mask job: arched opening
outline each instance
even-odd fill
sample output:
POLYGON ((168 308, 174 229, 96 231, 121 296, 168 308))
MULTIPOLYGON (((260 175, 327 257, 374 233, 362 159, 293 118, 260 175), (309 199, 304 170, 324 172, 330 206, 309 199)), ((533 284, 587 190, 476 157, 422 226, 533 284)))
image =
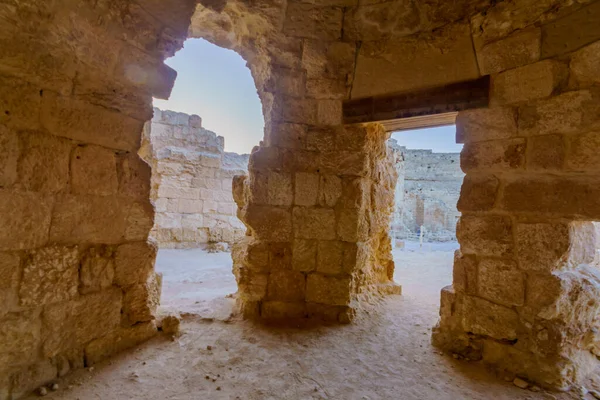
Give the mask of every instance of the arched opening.
POLYGON ((234 301, 224 297, 238 291, 232 271, 231 248, 246 235, 246 227, 236 216, 237 210, 232 191, 233 176, 248 174, 249 152, 263 139, 264 123, 261 105, 253 79, 245 61, 234 51, 221 48, 202 39, 187 39, 181 50, 165 62, 178 73, 169 100, 154 99, 154 118, 145 125, 144 138, 148 161, 152 168, 152 186, 150 196, 155 209, 155 222, 149 238, 159 246, 155 268, 162 276, 161 310, 205 315, 234 301))

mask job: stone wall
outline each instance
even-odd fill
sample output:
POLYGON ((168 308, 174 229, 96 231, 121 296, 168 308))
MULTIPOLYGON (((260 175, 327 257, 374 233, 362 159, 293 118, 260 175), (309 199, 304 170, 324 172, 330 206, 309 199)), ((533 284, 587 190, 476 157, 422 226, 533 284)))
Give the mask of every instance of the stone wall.
POLYGON ((464 175, 460 168, 460 153, 435 153, 430 150, 410 150, 400 146, 404 161, 404 174, 399 185, 405 188, 401 198, 396 199, 396 211, 392 225, 392 230, 397 238, 413 237, 419 234, 422 225, 428 240, 436 241, 455 240, 456 224, 460 215, 457 209, 457 204, 464 175))
POLYGON ((232 244, 245 235, 245 227, 236 216, 236 208, 232 194, 232 176, 246 173, 249 156, 224 152, 224 138, 202 128, 199 116, 160 110, 155 108, 153 119, 147 123, 144 130, 149 164, 152 166, 152 181, 151 198, 155 208, 155 223, 150 235, 162 248, 184 248, 203 247, 221 242, 232 244))

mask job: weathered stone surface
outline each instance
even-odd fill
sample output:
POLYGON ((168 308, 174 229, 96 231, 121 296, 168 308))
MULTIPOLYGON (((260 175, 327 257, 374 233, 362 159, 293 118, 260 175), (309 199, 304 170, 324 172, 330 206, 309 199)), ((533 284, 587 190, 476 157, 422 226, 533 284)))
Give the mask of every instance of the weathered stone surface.
POLYGON ((467 211, 487 211, 493 208, 500 182, 495 176, 475 176, 467 175, 464 180, 460 193, 460 197, 457 204, 457 209, 462 212, 467 211))
POLYGON ((569 148, 566 165, 569 170, 580 171, 597 171, 600 167, 600 153, 595 150, 600 146, 600 132, 597 131, 570 136, 566 138, 569 143, 569 148))
POLYGON ((462 23, 456 23, 447 26, 434 33, 374 42, 364 42, 360 48, 356 66, 356 75, 351 94, 353 98, 369 97, 389 93, 407 91, 474 79, 480 76, 473 48, 468 24, 462 23), (440 68, 441 64, 448 67, 440 68))
POLYGON ((304 274, 300 272, 287 270, 273 270, 270 274, 268 287, 267 290, 268 299, 286 302, 297 302, 304 301, 305 297, 306 284, 304 274))
POLYGON ((566 141, 564 137, 560 135, 546 135, 542 136, 537 136, 529 138, 527 142, 527 169, 559 170, 563 167, 566 155, 566 141))
POLYGON ((261 304, 261 317, 266 319, 277 320, 285 319, 286 320, 302 318, 306 317, 306 303, 273 301, 266 301, 261 304))
POLYGON ((90 248, 81 261, 80 278, 80 292, 84 294, 102 290, 111 286, 113 282, 115 271, 114 254, 114 248, 108 247, 94 247, 90 248))
POLYGON ((350 277, 344 278, 330 277, 314 273, 308 275, 307 279, 306 296, 306 300, 310 302, 333 305, 347 305, 350 300, 350 277))
POLYGON ((588 46, 587 46, 576 52, 571 57, 570 66, 571 78, 574 79, 579 87, 585 87, 600 82, 600 41, 598 41, 588 46))
POLYGON ((43 315, 43 350, 45 356, 50 357, 75 347, 79 347, 92 340, 104 336, 119 326, 121 315, 121 301, 122 297, 121 290, 112 288, 101 292, 89 294, 68 302, 58 303, 45 308, 43 315))
POLYGON ((133 285, 146 283, 153 273, 154 263, 157 250, 155 246, 147 242, 139 242, 135 243, 129 243, 120 245, 116 250, 115 257, 115 264, 114 281, 116 285, 123 287, 133 285))
POLYGON ((317 240, 307 240, 297 239, 293 241, 292 256, 292 269, 303 272, 310 272, 316 270, 317 246, 317 240))
POLYGON ((85 354, 87 365, 93 365, 115 354, 144 342, 156 335, 157 331, 154 321, 137 324, 131 327, 117 329, 103 337, 92 341, 85 347, 85 354))
POLYGON ((526 147, 524 139, 517 138, 515 139, 499 140, 471 143, 466 143, 461 152, 461 168, 466 172, 473 171, 518 169, 524 166, 525 158, 525 153, 526 147))
POLYGON ((20 153, 18 136, 15 132, 10 130, 5 126, 0 126, 0 186, 5 187, 10 187, 17 179, 17 162, 20 153))
POLYGON ((502 256, 513 253, 513 244, 512 223, 509 217, 498 216, 492 215, 479 217, 468 215, 460 218, 457 228, 457 235, 461 248, 462 254, 476 254, 496 256, 502 256))
POLYGON ((123 306, 122 315, 124 322, 129 325, 133 325, 140 322, 144 322, 154 320, 157 307, 160 301, 160 296, 161 288, 160 279, 153 272, 145 282, 127 287, 123 298, 123 306))
POLYGON ((479 261, 478 265, 477 286, 477 291, 480 296, 495 303, 507 306, 519 306, 523 305, 525 296, 525 279, 524 275, 518 268, 516 262, 509 260, 503 260, 486 258, 479 261))
POLYGON ((58 192, 66 189, 69 181, 69 158, 73 145, 71 141, 53 136, 30 131, 25 131, 20 134, 20 145, 22 152, 18 167, 19 175, 19 186, 27 190, 43 192, 58 192))
POLYGON ((457 143, 465 143, 489 140, 507 139, 512 137, 517 136, 517 113, 515 109, 507 107, 495 107, 488 109, 478 109, 460 112, 457 117, 456 122, 456 139, 457 143))
POLYGON ((4 367, 12 367, 33 364, 38 358, 38 350, 41 343, 41 319, 39 314, 39 310, 36 311, 26 311, 18 313, 8 313, 4 316, 0 318, 0 364, 4 367))
POLYGON ((548 97, 561 85, 565 83, 568 76, 568 69, 565 64, 551 60, 546 60, 539 62, 504 72, 496 76, 492 80, 492 84, 490 98, 490 103, 493 105, 513 104, 548 97))
POLYGON ((74 152, 71 161, 71 178, 72 192, 75 194, 85 194, 102 196, 113 195, 118 192, 118 185, 115 152, 98 146, 78 146, 74 152))
POLYGON ((507 37, 491 43, 485 44, 481 44, 475 41, 475 45, 480 69, 483 75, 493 74, 532 63, 539 60, 541 52, 541 30, 537 27, 516 32, 507 37))
POLYGON ((293 212, 293 219, 294 233, 295 237, 302 239, 313 239, 330 240, 335 239, 335 213, 332 209, 316 208, 294 207, 293 212))
POLYGON ((57 367, 49 360, 38 361, 38 362, 22 369, 12 376, 12 394, 13 398, 21 398, 29 394, 32 389, 42 386, 57 377, 57 367))
POLYGON ((468 293, 473 295, 477 293, 477 261, 475 256, 463 255, 460 250, 456 250, 454 255, 453 276, 453 287, 455 291, 468 293))
POLYGON ((342 194, 342 181, 339 177, 331 175, 323 175, 320 177, 319 188, 319 204, 324 207, 335 207, 338 201, 342 194))
POLYGON ((80 257, 78 247, 69 247, 51 246, 32 251, 29 260, 24 264, 23 276, 19 291, 21 306, 34 306, 50 304, 68 300, 74 298, 77 294, 80 257))
POLYGON ((464 320, 463 322, 465 330, 472 333, 491 337, 500 340, 514 340, 517 336, 517 330, 519 322, 517 313, 512 309, 495 304, 483 299, 471 296, 465 296, 463 308, 464 320))
POLYGON ((0 301, 4 306, 0 311, 0 318, 5 314, 14 309, 18 303, 18 288, 22 274, 21 261, 21 257, 16 253, 2 252, 0 255, 0 301))
POLYGON ((327 7, 293 1, 287 6, 286 18, 284 25, 284 33, 290 36, 307 37, 305 38, 328 40, 335 40, 341 37, 343 14, 342 9, 338 7, 327 7))
POLYGON ((54 199, 45 195, 31 192, 14 192, 4 189, 0 189, 0 249, 4 250, 34 248, 43 245, 48 240, 48 231, 50 224, 50 214, 54 199))
POLYGON ((317 272, 327 275, 334 275, 342 273, 343 269, 344 253, 344 242, 338 241, 318 241, 317 266, 317 272))
POLYGON ((301 206, 312 206, 316 205, 319 191, 319 175, 310 173, 295 173, 295 195, 294 204, 301 206))

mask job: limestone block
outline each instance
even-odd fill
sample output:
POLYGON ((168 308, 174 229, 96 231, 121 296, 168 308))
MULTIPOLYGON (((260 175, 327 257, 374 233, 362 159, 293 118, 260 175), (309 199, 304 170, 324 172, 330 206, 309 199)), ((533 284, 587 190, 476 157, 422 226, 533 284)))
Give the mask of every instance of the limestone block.
POLYGON ((254 272, 246 268, 241 268, 235 269, 234 267, 234 272, 238 285, 238 293, 240 300, 245 302, 260 301, 266 296, 267 290, 267 285, 269 281, 269 275, 267 274, 254 272))
POLYGON ((76 243, 83 241, 95 243, 115 244, 121 242, 128 224, 127 219, 129 212, 129 208, 126 203, 114 197, 100 197, 84 195, 77 196, 66 194, 57 196, 55 205, 52 215, 52 224, 50 228, 50 240, 55 242, 76 243))
POLYGON ((519 134, 525 136, 529 136, 549 134, 572 133, 578 133, 590 124, 598 120, 598 106, 597 102, 589 91, 584 90, 580 91, 567 92, 549 99, 541 100, 534 104, 521 107, 519 113, 519 134))
POLYGON ((297 271, 306 272, 310 272, 316 270, 317 246, 317 240, 309 240, 295 239, 293 243, 292 252, 292 268, 297 271))
POLYGON ((524 166, 526 145, 524 139, 518 138, 513 139, 497 140, 465 144, 461 153, 461 169, 466 172, 484 170, 501 170, 518 169, 524 166))
POLYGON ((218 210, 218 203, 215 201, 209 200, 205 200, 203 203, 202 212, 205 214, 209 214, 216 213, 218 210))
POLYGON ((0 318, 10 311, 16 308, 18 304, 18 288, 22 272, 21 265, 21 257, 16 253, 2 252, 0 255, 0 304, 4 305, 0 310, 0 318))
POLYGON ((363 152, 336 151, 331 153, 327 152, 322 154, 322 173, 327 174, 342 176, 365 176, 369 167, 367 154, 363 152))
POLYGON ((368 179, 362 178, 357 178, 347 177, 342 179, 342 195, 340 202, 344 208, 356 209, 361 208, 368 203, 370 194, 370 183, 368 179))
POLYGON ((51 246, 32 251, 29 260, 25 263, 19 292, 20 304, 24 306, 34 306, 51 304, 71 299, 78 295, 79 252, 77 247, 51 246))
POLYGON ((383 3, 370 2, 357 6, 354 2, 348 10, 344 19, 344 38, 363 41, 377 40, 390 35, 401 37, 418 32, 422 26, 420 11, 418 5, 414 3, 397 2, 383 3))
POLYGON ((262 272, 268 272, 269 260, 269 252, 266 244, 253 240, 248 237, 246 237, 242 240, 247 243, 247 247, 241 246, 234 246, 234 248, 245 249, 245 253, 241 256, 232 255, 235 260, 239 260, 247 267, 255 271, 262 272))
POLYGON ((257 238, 268 241, 281 242, 289 241, 292 234, 292 216, 290 211, 288 210, 267 206, 258 206, 250 205, 245 209, 242 219, 255 234, 257 238))
POLYGON ((277 146, 282 148, 297 149, 304 149, 306 146, 306 134, 307 130, 306 126, 300 124, 284 123, 274 124, 272 129, 271 140, 274 146, 277 146))
POLYGON ((137 154, 129 153, 120 153, 116 155, 119 184, 119 192, 122 196, 126 196, 136 198, 140 198, 145 200, 149 198, 150 194, 151 167, 142 160, 137 154))
POLYGON ((338 241, 318 241, 317 266, 317 272, 327 275, 334 275, 342 273, 343 269, 344 253, 344 242, 338 241))
POLYGON ((546 135, 542 136, 535 136, 528 139, 527 144, 527 168, 530 169, 553 170, 558 170, 562 169, 566 155, 566 139, 559 135, 546 135))
POLYGON ((115 270, 114 281, 116 285, 123 287, 147 282, 153 273, 155 259, 157 250, 155 246, 147 242, 139 242, 135 243, 129 243, 118 246, 115 256, 115 270))
POLYGON ((318 99, 333 99, 342 100, 348 96, 348 88, 346 85, 346 81, 341 79, 308 79, 306 82, 306 92, 307 96, 318 99))
POLYGON ((356 49, 355 43, 337 41, 331 42, 320 40, 310 40, 306 39, 303 44, 302 59, 302 67, 306 69, 308 79, 315 78, 326 78, 347 80, 351 76, 353 72, 356 49))
POLYGON ((551 96, 560 85, 565 83, 568 76, 568 67, 562 63, 552 60, 545 60, 504 72, 492 78, 490 101, 492 106, 525 102, 551 96))
POLYGON ((339 277, 327 276, 315 273, 313 273, 308 275, 307 279, 306 296, 306 300, 309 302, 332 305, 348 305, 350 301, 351 283, 350 277, 339 277))
POLYGON ((177 211, 182 214, 187 214, 202 213, 204 204, 202 200, 188 199, 179 199, 177 211))
POLYGON ((523 212, 550 213, 566 215, 584 215, 595 220, 600 214, 600 209, 596 200, 596 195, 600 195, 600 189, 597 182, 594 178, 578 177, 569 177, 524 178, 511 180, 506 183, 503 195, 499 202, 499 206, 504 210, 523 212))
POLYGON ((267 291, 268 299, 287 302, 297 302, 304 301, 306 288, 306 276, 301 272, 290 270, 283 270, 277 269, 270 272, 267 291))
POLYGON ((572 54, 570 64, 571 78, 574 79, 579 87, 586 87, 600 82, 600 40, 572 54))
POLYGON ((522 269, 530 271, 541 271, 546 272, 567 267, 575 267, 582 263, 593 263, 595 256, 596 234, 592 224, 581 222, 574 222, 569 225, 565 223, 520 223, 516 225, 515 234, 517 253, 522 269))
MULTIPOLYGON (((39 129, 40 125, 39 115, 42 98, 39 93, 40 89, 37 85, 30 84, 15 80, 5 78, 1 79, 2 84, 0 87, 0 108, 3 112, 0 115, 0 124, 7 128, 18 129, 39 129)), ((4 58, 0 53, 0 59, 4 58)))
POLYGON ((113 255, 114 248, 106 246, 107 247, 93 247, 88 250, 81 263, 80 278, 80 292, 83 294, 99 291, 107 288, 111 286, 113 282, 115 271, 115 265, 113 255))
POLYGON ((57 370, 56 366, 52 364, 51 360, 47 359, 23 368, 12 376, 12 398, 22 398, 34 389, 46 384, 57 378, 57 370))
POLYGON ((277 95, 278 102, 275 103, 275 109, 273 112, 275 121, 303 124, 302 123, 315 125, 317 122, 317 101, 312 99, 302 98, 294 98, 282 95, 277 95))
POLYGON ((46 192, 57 192, 63 190, 67 187, 69 180, 69 158, 73 145, 71 141, 53 136, 31 131, 20 132, 20 145, 22 152, 18 167, 19 177, 19 185, 26 190, 46 192))
MULTIPOLYGON (((339 210, 337 229, 337 236, 340 240, 350 242, 363 241, 367 240, 369 229, 369 225, 367 217, 363 212, 355 209, 346 209, 339 210)), ((327 237, 322 239, 328 239, 327 237)))
POLYGON ((86 194, 102 196, 112 195, 118 192, 118 185, 115 152, 98 146, 79 146, 75 149, 71 162, 71 185, 73 194, 86 194))
POLYGON ((287 243, 270 243, 268 251, 269 251, 269 266, 271 270, 281 269, 290 270, 291 268, 291 260, 292 252, 291 245, 287 243))
POLYGON ((281 206, 287 206, 292 205, 294 197, 294 191, 292 181, 292 175, 287 173, 269 172, 268 175, 268 202, 270 205, 281 206))
POLYGON ((474 39, 479 65, 482 75, 489 75, 536 62, 540 59, 541 49, 541 28, 529 28, 517 31, 506 37, 491 43, 485 44, 475 38, 474 39))
POLYGON ((342 115, 342 100, 317 100, 317 115, 316 120, 318 125, 329 126, 337 126, 343 124, 342 115))
POLYGON ((495 256, 503 257, 512 254, 513 250, 513 242, 512 223, 509 217, 493 215, 476 216, 468 215, 463 215, 460 219, 457 226, 457 236, 458 240, 461 245, 461 252, 464 254, 473 254, 495 256))
POLYGON ((475 79, 480 76, 471 38, 470 28, 468 23, 459 22, 448 25, 432 33, 362 43, 356 62, 356 75, 352 89, 352 98, 367 97, 419 89, 475 79))
POLYGON ((543 26, 542 57, 548 58, 567 53, 578 49, 590 43, 600 40, 600 5, 593 3, 563 17, 543 26))
POLYGON ((38 310, 9 313, 0 318, 0 364, 4 368, 24 365, 28 365, 35 362, 38 358, 38 353, 41 342, 41 319, 38 310))
POLYGON ((249 163, 248 170, 261 170, 265 169, 269 170, 272 169, 276 170, 282 167, 282 154, 279 148, 273 147, 255 147, 252 152, 249 159, 249 163))
POLYGON ((515 261, 485 258, 480 260, 478 264, 477 287, 477 291, 480 296, 495 303, 507 306, 520 306, 524 304, 525 296, 525 285, 524 274, 519 270, 515 261))
POLYGON ((466 175, 460 191, 460 196, 457 205, 457 209, 462 212, 469 211, 488 211, 492 209, 494 205, 500 182, 495 176, 480 176, 466 175))
POLYGON ((154 209, 148 200, 143 202, 135 202, 129 205, 126 219, 125 240, 131 241, 146 240, 154 222, 154 209))
POLYGON ((51 357, 75 347, 82 346, 89 341, 104 336, 119 326, 121 315, 121 304, 122 294, 120 289, 112 288, 104 291, 81 296, 75 300, 51 305, 45 308, 43 315, 43 326, 42 330, 43 340, 43 352, 46 357, 51 357))
POLYGON ((155 273, 151 272, 147 280, 142 283, 127 287, 123 297, 123 307, 122 314, 123 322, 132 325, 153 320, 160 301, 160 295, 161 291, 160 280, 155 273))
POLYGON ((331 240, 335 239, 336 232, 335 227, 335 213, 333 209, 297 207, 294 207, 293 212, 293 217, 294 237, 300 239, 312 239, 331 240))
POLYGON ((298 172, 320 173, 324 156, 324 155, 316 151, 292 150, 286 150, 283 156, 283 169, 287 171, 295 173, 298 172))
POLYGON ((323 207, 335 207, 338 201, 342 194, 342 180, 338 177, 334 175, 321 175, 319 185, 319 204, 323 207))
POLYGON ((288 68, 277 66, 271 69, 271 73, 265 84, 265 90, 268 92, 285 94, 290 96, 301 97, 304 95, 305 87, 305 73, 301 70, 288 68))
POLYGON ((517 113, 515 109, 507 107, 496 107, 485 109, 477 109, 459 112, 456 121, 456 139, 457 143, 465 143, 489 140, 507 139, 512 137, 517 136, 517 113))
POLYGON ((261 303, 261 317, 267 319, 275 320, 280 319, 287 319, 285 320, 303 318, 306 316, 306 303, 302 302, 293 302, 271 301, 266 301, 261 303))
POLYGON ((334 129, 330 127, 324 128, 318 127, 320 128, 310 128, 307 133, 306 141, 308 150, 315 150, 325 152, 330 152, 335 150, 336 133, 334 129))
POLYGON ((294 204, 301 206, 312 206, 316 205, 319 191, 319 175, 314 173, 295 173, 295 189, 294 204))
POLYGON ((18 137, 16 132, 10 130, 5 126, 0 126, 0 186, 7 188, 11 186, 17 179, 17 162, 20 155, 20 146, 18 137))
POLYGON ((93 365, 107 358, 124 350, 138 345, 153 337, 158 333, 154 321, 150 321, 125 328, 121 327, 101 338, 91 341, 85 348, 86 365, 93 365))
POLYGON ((341 7, 327 7, 293 1, 287 6, 286 17, 283 30, 286 35, 323 40, 336 40, 340 39, 342 30, 343 12, 341 7))
POLYGON ((454 254, 453 273, 453 280, 452 286, 455 291, 475 295, 477 292, 477 261, 474 255, 464 255, 457 249, 454 254))
POLYGON ((566 169, 577 171, 595 171, 600 169, 600 152, 596 151, 600 148, 600 131, 595 131, 567 137, 569 144, 568 148, 569 148, 566 165, 566 169))
POLYGON ((134 119, 118 112, 110 111, 102 107, 96 106, 89 103, 48 93, 44 93, 41 116, 42 126, 54 135, 73 139, 87 143, 96 144, 114 149, 122 150, 137 151, 140 142, 143 122, 134 119))
POLYGON ((464 296, 464 302, 463 319, 464 329, 468 332, 480 335, 488 336, 498 340, 513 340, 517 338, 517 331, 519 324, 518 314, 513 309, 498 305, 483 299, 471 296, 464 296))

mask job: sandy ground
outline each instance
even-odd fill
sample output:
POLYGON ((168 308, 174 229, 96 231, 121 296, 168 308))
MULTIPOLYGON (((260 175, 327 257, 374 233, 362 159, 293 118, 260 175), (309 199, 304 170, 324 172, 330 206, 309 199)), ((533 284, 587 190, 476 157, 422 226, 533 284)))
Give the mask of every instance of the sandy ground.
MULTIPOLYGON (((404 295, 391 297, 350 325, 299 329, 268 328, 248 322, 228 318, 227 294, 235 290, 229 253, 208 254, 198 250, 160 250, 156 268, 164 273, 163 306, 184 311, 183 334, 175 340, 158 337, 143 345, 87 370, 80 370, 60 382, 60 389, 48 395, 50 399, 84 400, 91 399, 179 399, 370 399, 436 399, 594 399, 589 393, 586 398, 575 392, 550 394, 519 389, 488 371, 479 363, 456 360, 440 353, 429 344, 431 329, 437 319, 440 289, 450 283, 454 244, 426 245, 424 250, 411 243, 403 250, 394 250, 397 268, 395 278, 403 287, 404 295)), ((595 387, 591 381, 587 387, 595 387)))

